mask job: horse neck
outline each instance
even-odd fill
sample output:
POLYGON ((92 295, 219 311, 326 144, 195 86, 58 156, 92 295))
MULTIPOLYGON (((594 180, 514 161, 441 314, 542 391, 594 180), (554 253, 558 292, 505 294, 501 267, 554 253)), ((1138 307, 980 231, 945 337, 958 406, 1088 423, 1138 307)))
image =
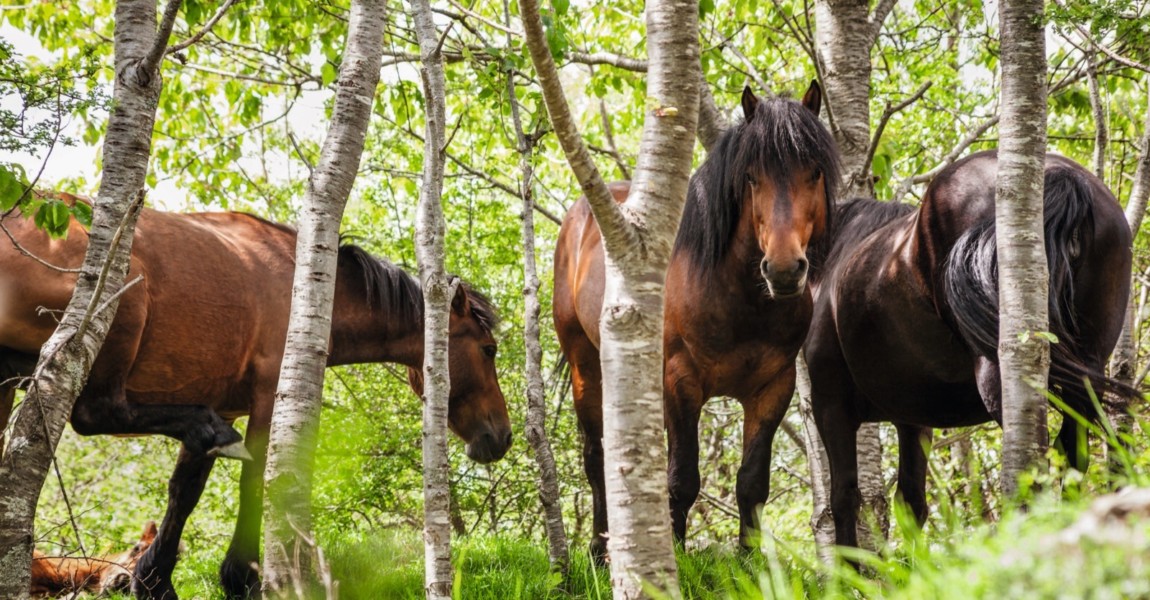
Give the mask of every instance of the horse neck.
POLYGON ((337 290, 331 333, 331 347, 328 362, 329 366, 365 363, 390 362, 416 368, 422 366, 424 339, 422 318, 401 318, 398 312, 369 304, 361 294, 342 294, 337 290))

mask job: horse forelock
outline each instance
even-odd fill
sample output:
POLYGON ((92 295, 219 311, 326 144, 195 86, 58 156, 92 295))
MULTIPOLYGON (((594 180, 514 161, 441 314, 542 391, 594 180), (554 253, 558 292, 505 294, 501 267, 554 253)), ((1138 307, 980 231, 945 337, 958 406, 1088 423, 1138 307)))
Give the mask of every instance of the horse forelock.
POLYGON ((492 302, 488 296, 472 287, 470 284, 462 283, 467 294, 472 314, 485 333, 489 334, 493 334, 500 321, 498 313, 492 302))
POLYGON ((806 170, 818 169, 824 180, 825 223, 823 241, 832 237, 833 206, 841 179, 840 155, 832 136, 813 113, 796 101, 784 98, 771 98, 760 101, 751 118, 729 128, 711 150, 703 164, 691 178, 686 206, 674 252, 685 252, 693 265, 702 269, 713 269, 726 256, 747 201, 744 182, 748 172, 768 177, 778 186, 789 187, 794 175, 806 170))

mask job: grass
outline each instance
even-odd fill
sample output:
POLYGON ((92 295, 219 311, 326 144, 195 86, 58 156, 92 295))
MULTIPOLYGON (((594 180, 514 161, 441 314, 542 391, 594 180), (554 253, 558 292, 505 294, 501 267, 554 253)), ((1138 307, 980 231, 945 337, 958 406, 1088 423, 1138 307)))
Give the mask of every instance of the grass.
MULTIPOLYGON (((769 598, 893 598, 897 599, 1038 598, 1150 598, 1150 520, 1135 525, 1131 538, 1117 543, 1085 540, 1071 543, 1059 538, 1058 532, 1071 524, 1086 503, 1047 493, 1035 499, 1028 512, 1010 511, 1000 522, 972 527, 952 526, 951 518, 938 514, 930 532, 921 533, 906 515, 899 516, 891 541, 880 553, 859 555, 869 576, 862 576, 848 566, 823 567, 809 556, 810 547, 792 548, 768 540, 761 555, 752 555, 716 546, 679 552, 679 577, 684 598, 704 600, 757 600, 769 598)), ((468 600, 577 599, 606 600, 611 598, 608 572, 594 566, 586 552, 574 552, 570 579, 565 584, 549 571, 544 543, 509 537, 469 537, 454 541, 455 597, 468 600)), ((324 548, 342 600, 375 599, 417 600, 423 598, 423 547, 417 531, 371 533, 328 541, 324 548)), ((214 575, 216 564, 183 562, 176 571, 181 598, 220 598, 214 575)))

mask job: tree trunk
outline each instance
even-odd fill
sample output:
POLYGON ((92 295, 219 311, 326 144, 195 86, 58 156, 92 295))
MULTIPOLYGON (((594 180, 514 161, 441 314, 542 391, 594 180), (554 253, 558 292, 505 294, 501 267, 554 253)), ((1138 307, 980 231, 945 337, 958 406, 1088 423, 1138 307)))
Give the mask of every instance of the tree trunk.
POLYGON ((1019 491, 1019 475, 1042 460, 1048 444, 1046 429, 1046 401, 1044 397, 1049 367, 1049 342, 1039 333, 1049 331, 1047 304, 1048 278, 1043 230, 1043 181, 1046 134, 1046 61, 1042 0, 1005 0, 1000 6, 1002 93, 995 218, 999 276, 1000 325, 998 350, 1002 385, 1003 447, 1002 487, 1005 494, 1013 496, 1019 491))
POLYGON ((312 474, 329 344, 339 242, 340 222, 360 164, 380 70, 386 14, 384 0, 352 0, 346 46, 337 83, 332 119, 318 162, 310 177, 300 218, 289 327, 272 416, 265 479, 267 494, 264 569, 264 589, 276 596, 307 595, 314 581, 309 559, 315 542, 310 539, 312 474))
POLYGON ((28 596, 35 510, 48 469, 66 422, 113 320, 129 263, 130 251, 147 171, 155 114, 161 88, 159 66, 181 2, 170 0, 157 31, 155 0, 120 0, 115 7, 114 50, 115 77, 112 107, 103 149, 104 165, 82 270, 62 321, 44 347, 21 408, 15 418, 6 450, 0 463, 0 556, 0 598, 23 598, 28 596))
POLYGON ((810 522, 815 539, 817 554, 821 561, 828 565, 833 565, 835 561, 835 535, 834 522, 830 507, 830 474, 825 449, 814 421, 811 405, 811 380, 805 359, 801 353, 796 362, 797 374, 796 385, 799 396, 799 410, 804 432, 805 455, 807 456, 810 475, 812 498, 812 516, 810 522))
MULTIPOLYGON (((526 351, 527 408, 526 423, 526 437, 532 449, 539 470, 538 477, 539 496, 544 510, 544 519, 550 563, 553 571, 567 575, 569 564, 568 543, 563 521, 558 474, 552 449, 546 433, 546 403, 543 377, 541 369, 542 355, 539 324, 540 306, 539 295, 540 282, 537 275, 533 213, 533 170, 531 158, 534 150, 534 140, 524 133, 514 81, 514 71, 508 71, 507 90, 520 160, 521 178, 520 189, 523 205, 521 216, 524 254, 524 339, 526 351)), ((509 30, 507 36, 508 48, 512 47, 509 0, 504 0, 505 19, 509 30)))
MULTIPOLYGON (((817 0, 815 4, 816 18, 816 49, 832 133, 838 143, 843 163, 843 197, 874 197, 873 181, 867 165, 869 161, 868 152, 871 142, 869 103, 871 86, 871 53, 882 25, 894 5, 893 0, 880 0, 872 13, 868 9, 868 0, 817 0)), ((859 521, 859 542, 869 549, 873 537, 872 522, 885 535, 889 528, 889 513, 882 467, 882 449, 878 424, 863 423, 857 434, 858 485, 862 499, 860 514, 869 514, 874 521, 864 518, 859 521)), ((813 422, 806 422, 804 415, 804 429, 815 431, 813 422)))
POLYGON ((527 41, 555 131, 589 202, 601 232, 606 257, 600 352, 603 375, 604 450, 612 581, 616 599, 647 598, 644 584, 679 597, 665 474, 666 454, 663 430, 663 292, 666 270, 685 200, 699 104, 699 76, 683 77, 683 73, 699 73, 698 3, 691 0, 653 0, 647 4, 648 82, 648 106, 632 192, 624 210, 614 202, 589 156, 569 112, 558 75, 545 38, 536 0, 519 0, 527 41))
POLYGON ((449 282, 445 270, 445 223, 441 202, 445 154, 445 70, 429 0, 410 0, 421 56, 421 74, 427 111, 422 182, 416 225, 416 249, 425 300, 425 321, 423 438, 425 577, 425 593, 429 600, 452 598, 452 584, 449 470, 447 447, 449 382, 448 354, 449 310, 457 282, 449 282))

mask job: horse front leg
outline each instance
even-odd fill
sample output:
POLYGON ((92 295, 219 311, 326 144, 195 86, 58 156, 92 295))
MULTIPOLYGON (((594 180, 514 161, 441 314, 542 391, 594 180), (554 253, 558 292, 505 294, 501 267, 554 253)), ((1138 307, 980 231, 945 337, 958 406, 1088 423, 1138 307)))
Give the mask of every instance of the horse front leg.
POLYGON ((929 510, 925 490, 928 466, 927 458, 932 436, 931 428, 900 424, 896 424, 899 442, 898 495, 911 509, 919 526, 923 526, 927 519, 929 510))
POLYGON ((182 446, 174 471, 169 482, 169 496, 167 509, 154 542, 140 558, 136 566, 132 586, 133 594, 140 600, 177 600, 178 597, 172 584, 171 577, 178 558, 180 541, 186 521, 198 502, 215 461, 214 457, 191 451, 182 446))
POLYGON ((680 543, 685 542, 689 510, 696 501, 700 491, 699 454, 698 430, 701 412, 705 399, 696 378, 678 373, 674 361, 670 361, 666 369, 664 413, 668 439, 669 458, 668 467, 668 489, 674 539, 680 543))
POLYGON ((263 498, 263 476, 265 466, 272 405, 271 396, 267 396, 267 401, 257 400, 253 402, 253 410, 247 427, 246 446, 254 459, 243 464, 241 475, 239 508, 233 537, 220 568, 219 577, 226 596, 229 600, 242 600, 259 596, 261 583, 259 569, 263 498))
POLYGON ((742 463, 737 475, 736 494, 740 517, 740 545, 746 549, 758 549, 760 532, 760 510, 770 496, 770 466, 772 455, 773 438, 785 415, 795 388, 796 368, 791 364, 764 387, 760 393, 743 401, 744 419, 743 454, 742 463))
POLYGON ((105 390, 85 388, 72 410, 71 422, 75 431, 82 435, 163 435, 180 441, 185 449, 194 454, 243 459, 252 458, 244 447, 242 436, 212 409, 201 405, 177 405, 145 404, 128 402, 122 380, 105 390))

